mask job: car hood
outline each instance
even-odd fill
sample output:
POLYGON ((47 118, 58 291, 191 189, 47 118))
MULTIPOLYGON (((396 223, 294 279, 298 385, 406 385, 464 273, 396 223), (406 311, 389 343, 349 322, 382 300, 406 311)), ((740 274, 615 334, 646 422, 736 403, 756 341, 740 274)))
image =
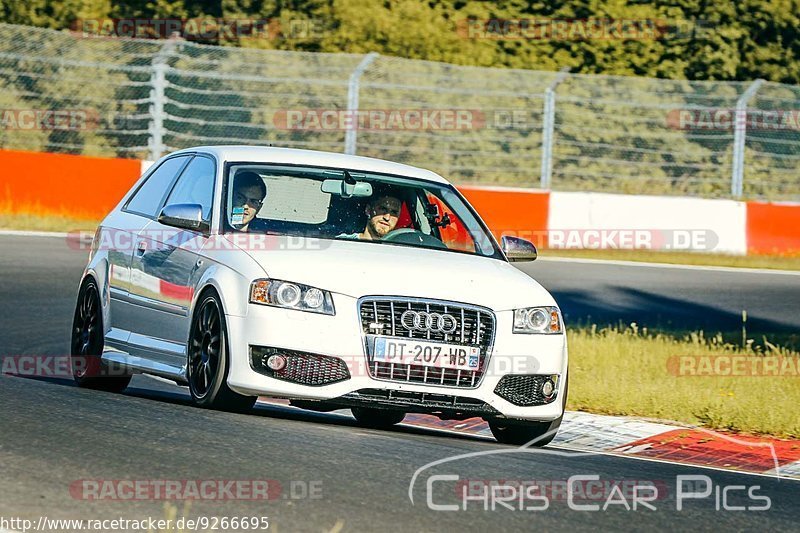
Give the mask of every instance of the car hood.
POLYGON ((530 306, 555 305, 553 298, 537 281, 502 260, 444 251, 374 243, 310 239, 280 236, 267 236, 267 242, 258 249, 242 249, 256 261, 270 278, 297 282, 357 298, 368 295, 384 295, 442 299, 485 306, 498 311, 530 306))

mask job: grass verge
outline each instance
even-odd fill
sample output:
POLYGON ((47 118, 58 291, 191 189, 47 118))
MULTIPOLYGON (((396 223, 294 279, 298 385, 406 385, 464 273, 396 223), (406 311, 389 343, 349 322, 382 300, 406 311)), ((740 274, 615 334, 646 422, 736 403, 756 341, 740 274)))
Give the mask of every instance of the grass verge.
POLYGON ((707 266, 791 270, 800 270, 800 256, 762 255, 739 256, 720 254, 689 252, 668 252, 641 250, 578 250, 542 249, 539 255, 543 258, 554 257, 627 261, 707 266))
POLYGON ((26 213, 4 213, 0 212, 0 229, 36 231, 68 232, 72 231, 85 230, 93 231, 99 223, 99 221, 74 218, 66 215, 62 216, 58 215, 38 215, 26 213))
POLYGON ((574 328, 568 332, 570 347, 570 385, 568 409, 604 414, 638 416, 703 426, 711 429, 796 438, 800 437, 800 418, 797 407, 800 403, 800 354, 767 342, 761 347, 748 342, 745 348, 726 342, 721 335, 707 338, 700 332, 677 336, 640 330, 634 327, 574 328), (762 367, 770 359, 778 362, 777 376, 771 370, 764 375, 751 376, 748 369, 762 367))

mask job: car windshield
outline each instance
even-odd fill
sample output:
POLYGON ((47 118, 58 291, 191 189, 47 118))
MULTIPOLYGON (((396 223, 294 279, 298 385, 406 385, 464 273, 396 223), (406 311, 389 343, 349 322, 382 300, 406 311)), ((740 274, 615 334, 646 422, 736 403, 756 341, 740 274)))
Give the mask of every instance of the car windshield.
POLYGON ((244 163, 232 163, 227 166, 223 203, 225 231, 275 234, 361 242, 365 244, 386 244, 452 251, 502 259, 502 255, 485 227, 453 186, 397 176, 377 174, 354 170, 244 163))

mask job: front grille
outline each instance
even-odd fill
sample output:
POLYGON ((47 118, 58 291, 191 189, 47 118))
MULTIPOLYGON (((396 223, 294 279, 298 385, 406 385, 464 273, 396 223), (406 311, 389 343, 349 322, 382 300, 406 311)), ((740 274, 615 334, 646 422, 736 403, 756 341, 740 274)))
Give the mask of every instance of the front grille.
POLYGON ((290 350, 266 347, 251 346, 251 366, 255 371, 276 379, 312 386, 320 386, 335 383, 349 379, 350 375, 345 362, 339 358, 290 350), (286 366, 280 370, 272 370, 266 365, 267 359, 272 355, 282 355, 286 360, 286 366))
POLYGON ((547 397, 542 393, 542 386, 548 379, 557 382, 557 376, 545 375, 506 375, 500 379, 494 391, 494 393, 515 405, 522 406, 531 406, 547 404, 553 401, 556 397, 555 391, 551 396, 547 397))
POLYGON ((457 413, 475 415, 497 414, 496 410, 486 403, 477 399, 451 395, 406 391, 375 389, 362 389, 356 392, 345 395, 339 399, 346 403, 356 402, 355 405, 363 405, 365 401, 371 404, 388 408, 392 407, 405 410, 409 412, 436 413, 457 413))
POLYGON ((360 311, 361 324, 365 339, 370 375, 376 379, 453 387, 474 388, 479 384, 486 370, 495 334, 495 316, 489 309, 463 304, 438 300, 427 300, 396 297, 370 297, 361 300, 360 311), (376 336, 396 337, 479 347, 479 364, 477 370, 444 369, 419 365, 378 362, 373 360, 373 349, 376 336), (401 316, 406 310, 452 315, 456 321, 456 329, 450 333, 430 331, 422 332, 406 329, 401 322, 401 316))

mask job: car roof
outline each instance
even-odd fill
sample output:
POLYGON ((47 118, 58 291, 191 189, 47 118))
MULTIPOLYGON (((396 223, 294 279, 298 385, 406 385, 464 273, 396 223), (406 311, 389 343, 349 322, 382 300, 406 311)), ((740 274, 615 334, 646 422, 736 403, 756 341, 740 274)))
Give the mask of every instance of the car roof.
POLYGON ((214 155, 218 160, 225 162, 243 162, 289 164, 303 164, 322 167, 343 168, 362 171, 396 175, 445 184, 450 183, 441 176, 431 171, 412 166, 380 159, 330 152, 286 148, 238 145, 217 145, 215 146, 200 146, 181 150, 169 155, 190 152, 201 152, 214 155))

